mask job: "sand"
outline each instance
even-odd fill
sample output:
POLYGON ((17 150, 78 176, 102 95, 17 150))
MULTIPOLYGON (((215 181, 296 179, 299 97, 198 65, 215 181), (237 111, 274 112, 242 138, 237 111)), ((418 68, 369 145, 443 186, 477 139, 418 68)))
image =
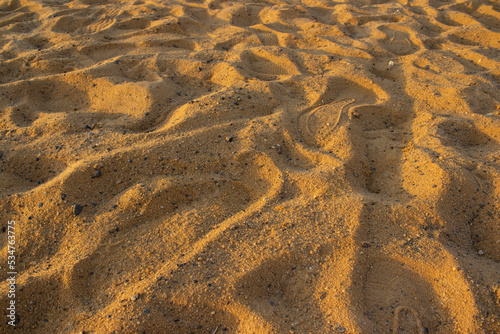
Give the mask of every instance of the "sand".
POLYGON ((480 0, 345 1, 313 0, 200 1, 6 0, 0 2, 0 299, 3 333, 500 333, 500 2, 480 0), (10 302, 15 301, 15 327, 7 324, 10 302), (9 296, 11 271, 15 280, 15 296, 9 296), (15 239, 14 251, 9 255, 9 241, 15 239), (9 256, 15 257, 15 265, 8 267, 9 256))

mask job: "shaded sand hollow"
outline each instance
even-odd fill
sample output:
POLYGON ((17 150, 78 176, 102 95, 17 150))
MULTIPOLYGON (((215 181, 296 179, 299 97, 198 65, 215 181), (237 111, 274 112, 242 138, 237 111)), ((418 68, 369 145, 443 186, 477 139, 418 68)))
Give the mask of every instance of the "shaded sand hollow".
POLYGON ((500 333, 500 2, 487 0, 337 1, 324 0, 188 1, 36 0, 4 0, 0 2, 0 277, 1 333, 473 333, 500 333), (8 234, 15 231, 15 297, 9 296, 8 234), (15 300, 15 327, 6 324, 10 301, 15 300), (7 222, 16 221, 13 231, 7 222))

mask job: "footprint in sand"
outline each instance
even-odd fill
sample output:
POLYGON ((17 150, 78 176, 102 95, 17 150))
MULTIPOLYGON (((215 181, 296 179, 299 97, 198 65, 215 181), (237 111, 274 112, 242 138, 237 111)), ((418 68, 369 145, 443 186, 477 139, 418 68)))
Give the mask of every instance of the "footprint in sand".
POLYGON ((438 309, 438 314, 434 313, 432 308, 437 306, 434 301, 436 295, 432 286, 422 277, 401 265, 398 261, 387 259, 378 259, 374 258, 369 261, 370 265, 368 269, 363 289, 367 314, 379 329, 394 327, 393 333, 421 334, 425 333, 425 328, 435 328, 439 317, 445 318, 444 312, 438 309))
POLYGON ((419 319, 418 313, 412 307, 399 306, 394 312, 394 316, 393 333, 400 334, 421 334, 425 333, 424 327, 422 325, 419 319))
POLYGON ((251 74, 252 75, 261 80, 270 81, 275 80, 279 77, 301 74, 299 70, 293 62, 285 56, 271 52, 262 50, 260 51, 245 51, 242 55, 242 60, 245 67, 249 69, 251 74))
POLYGON ((388 51, 394 54, 399 55, 406 55, 410 54, 414 52, 418 49, 416 45, 412 43, 407 33, 400 30, 399 28, 386 26, 383 26, 378 29, 383 32, 387 36, 381 42, 382 46, 388 51))
POLYGON ((117 17, 123 12, 116 9, 108 10, 98 18, 92 23, 82 28, 82 33, 97 33, 104 30, 109 28, 115 24, 117 17))
POLYGON ((326 141, 330 138, 340 122, 344 109, 349 105, 355 102, 355 98, 345 98, 316 108, 302 116, 303 126, 306 136, 305 140, 315 145, 323 146, 326 141))

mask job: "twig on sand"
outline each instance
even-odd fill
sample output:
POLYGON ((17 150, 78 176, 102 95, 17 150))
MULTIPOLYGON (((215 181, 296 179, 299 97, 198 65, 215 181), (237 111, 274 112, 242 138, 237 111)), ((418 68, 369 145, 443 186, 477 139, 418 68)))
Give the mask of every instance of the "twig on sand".
POLYGON ((213 333, 211 334, 216 334, 218 330, 218 326, 217 326, 213 333))

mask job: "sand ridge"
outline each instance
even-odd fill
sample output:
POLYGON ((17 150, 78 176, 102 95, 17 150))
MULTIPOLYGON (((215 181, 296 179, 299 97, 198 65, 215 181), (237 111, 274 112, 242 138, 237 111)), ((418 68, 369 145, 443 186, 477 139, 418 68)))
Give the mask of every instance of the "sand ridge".
POLYGON ((7 305, 8 220, 16 220, 17 278, 16 329, 2 323, 2 332, 38 333, 500 333, 500 26, 500 4, 487 0, 338 1, 322 0, 202 1, 8 0, 0 2, 0 267, 0 305, 7 305))

